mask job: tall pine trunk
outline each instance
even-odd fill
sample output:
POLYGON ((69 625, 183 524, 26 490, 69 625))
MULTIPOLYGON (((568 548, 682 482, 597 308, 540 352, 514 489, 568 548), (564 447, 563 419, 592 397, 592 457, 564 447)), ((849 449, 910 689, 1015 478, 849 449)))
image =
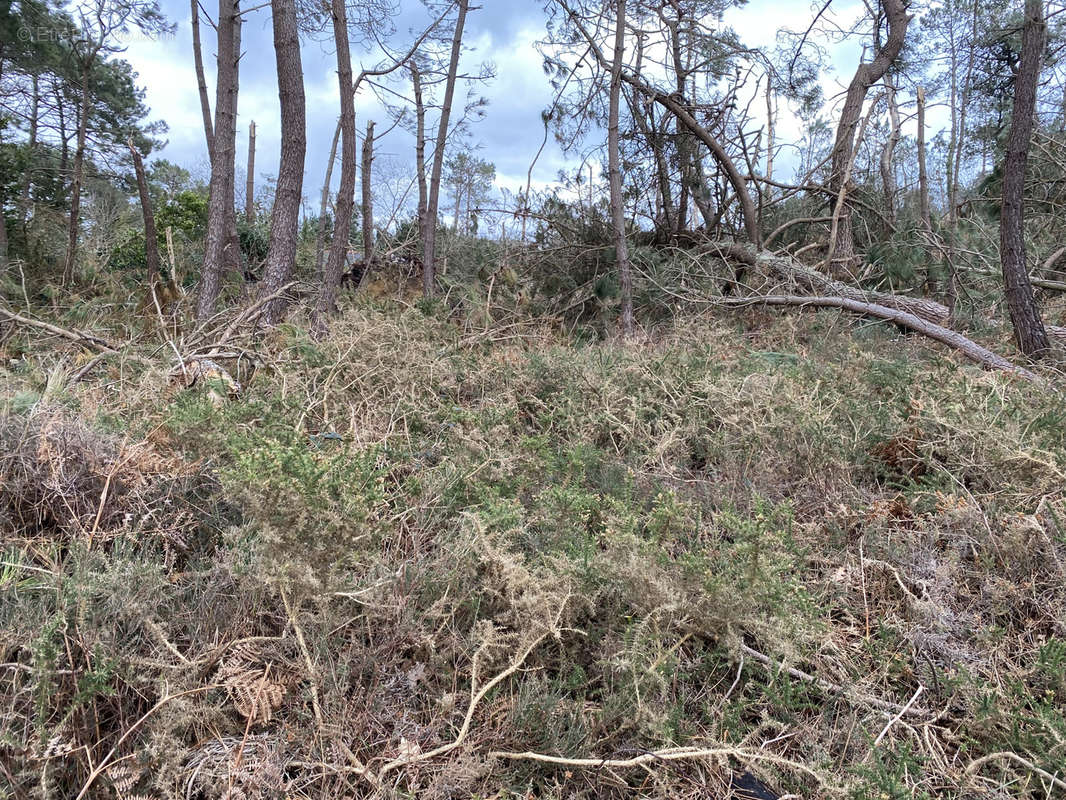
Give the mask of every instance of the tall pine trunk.
POLYGON ((214 313, 220 291, 222 271, 226 263, 226 252, 230 237, 230 219, 235 218, 234 203, 234 176, 238 79, 237 66, 240 18, 238 3, 233 0, 219 0, 216 96, 209 206, 204 259, 197 305, 197 318, 203 320, 214 313))
POLYGON ((374 121, 368 121, 362 149, 361 174, 362 216, 362 234, 364 255, 363 260, 364 273, 371 268, 374 251, 374 219, 372 189, 372 168, 374 141, 374 121))
POLYGON ((90 71, 95 55, 95 51, 91 57, 82 62, 81 67, 80 105, 78 115, 77 142, 74 160, 71 194, 71 205, 68 224, 68 239, 63 278, 64 284, 72 283, 77 252, 80 209, 88 119, 90 111, 90 71))
POLYGON ((614 235, 616 261, 620 284, 621 302, 621 322, 623 334, 628 337, 632 335, 634 326, 632 295, 632 280, 627 247, 619 147, 619 126, 622 61, 624 54, 626 7, 625 0, 616 0, 615 32, 609 98, 608 131, 608 164, 611 213, 614 235))
POLYGON ((331 15, 335 43, 340 97, 341 163, 340 185, 335 208, 333 236, 322 278, 314 315, 314 329, 319 336, 326 331, 328 316, 336 312, 338 291, 347 253, 353 215, 356 174, 356 141, 354 93, 345 0, 332 0, 331 15))
POLYGON ((418 188, 418 219, 419 245, 424 248, 426 233, 428 194, 425 161, 425 109, 422 92, 421 74, 416 64, 412 59, 410 66, 415 104, 416 120, 416 134, 415 163, 418 188))
MULTIPOLYGON (((270 244, 259 295, 264 297, 280 290, 292 274, 296 253, 306 147, 305 100, 303 75, 295 4, 294 0, 272 0, 273 34, 277 71, 281 125, 281 154, 271 219, 270 244)), ((265 325, 274 325, 283 315, 286 304, 284 298, 277 298, 267 305, 263 317, 265 325)), ((253 208, 251 195, 254 146, 254 121, 250 136, 247 217, 251 220, 253 208)))
POLYGON ((439 123, 428 194, 425 225, 423 233, 423 292, 425 297, 433 297, 436 277, 435 249, 439 194, 449 123, 458 71, 458 63, 461 50, 463 31, 469 6, 469 0, 458 0, 458 15, 453 36, 451 55, 441 115, 439 123))
POLYGON ((1000 235, 1001 264, 1006 288, 1006 299, 1017 342, 1022 352, 1031 357, 1042 357, 1049 350, 1050 344, 1035 298, 1026 263, 1023 204, 1025 175, 1033 127, 1038 80, 1045 48, 1047 27, 1043 9, 1043 0, 1026 0, 1020 63, 1015 74, 1012 121, 1007 142, 1003 178, 1000 235))
POLYGON ((161 270, 161 261, 158 245, 158 237, 142 159, 131 138, 128 142, 128 146, 134 165, 144 226, 147 279, 150 294, 154 294, 160 280, 161 270))
MULTIPOLYGON (((254 224, 255 220, 254 189, 254 182, 256 135, 255 123, 253 119, 249 125, 248 148, 245 193, 245 220, 250 225, 254 224)), ((279 78, 279 95, 281 90, 279 78)), ((284 113, 282 123, 284 128, 284 113)))

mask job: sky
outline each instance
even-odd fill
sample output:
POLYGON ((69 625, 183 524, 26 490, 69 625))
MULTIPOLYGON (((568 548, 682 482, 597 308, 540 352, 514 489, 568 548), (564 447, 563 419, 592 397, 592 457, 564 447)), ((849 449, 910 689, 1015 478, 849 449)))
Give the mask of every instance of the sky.
MULTIPOLYGON (((525 186, 527 171, 544 138, 541 113, 554 99, 535 42, 544 36, 545 15, 538 0, 481 0, 481 7, 469 13, 465 39, 469 46, 460 68, 475 73, 480 62, 492 62, 497 70, 495 79, 474 89, 488 101, 484 118, 471 124, 470 143, 478 149, 478 156, 496 164, 497 186, 514 192, 525 186)), ((155 40, 129 35, 123 57, 132 63, 144 88, 152 119, 164 119, 169 126, 166 146, 152 155, 187 167, 195 177, 206 180, 209 173, 192 53, 189 4, 183 0, 161 0, 164 13, 175 25, 174 35, 155 40)), ((256 184, 276 173, 279 154, 279 113, 269 5, 246 15, 242 36, 237 153, 238 171, 242 173, 246 158, 248 122, 256 121, 256 184)), ((338 112, 338 88, 331 34, 325 30, 320 37, 305 37, 302 48, 306 93, 308 142, 303 194, 312 205, 320 192, 338 112)), ((815 13, 807 0, 750 0, 745 6, 729 11, 726 20, 749 47, 771 47, 781 26, 804 31, 815 13)), ((377 143, 377 164, 381 178, 408 174, 413 159, 413 137, 397 128, 377 143)), ((402 0, 390 45, 399 52, 406 51, 430 18, 417 0, 402 0)), ((532 174, 534 190, 553 185, 560 170, 576 164, 550 139, 532 174)), ((827 97, 835 96, 853 72, 860 50, 847 44, 831 51, 836 70, 822 77, 827 97)), ((358 130, 373 118, 379 134, 391 124, 383 106, 369 90, 361 90, 356 102, 358 130)), ((209 92, 213 104, 215 32, 205 20, 200 19, 209 92)), ((353 72, 378 64, 381 55, 353 45, 353 72)), ((801 134, 798 120, 785 112, 780 121, 779 140, 797 140, 801 134)), ((833 4, 841 18, 857 16, 859 0, 833 4)), ((208 2, 202 5, 213 17, 218 7, 208 2)))

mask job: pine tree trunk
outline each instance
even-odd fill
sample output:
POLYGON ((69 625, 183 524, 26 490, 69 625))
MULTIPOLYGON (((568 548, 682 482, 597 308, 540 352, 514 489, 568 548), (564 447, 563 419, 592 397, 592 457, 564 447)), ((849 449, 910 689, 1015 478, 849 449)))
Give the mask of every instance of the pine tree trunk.
POLYGON ((27 229, 30 210, 32 206, 31 193, 34 166, 37 149, 40 103, 39 78, 35 74, 32 78, 32 98, 27 145, 27 163, 23 178, 19 206, 18 220, 23 241, 27 240, 27 229))
POLYGON ((614 231, 615 252, 621 292, 621 324, 624 337, 632 336, 634 326, 631 270, 628 257, 622 188, 619 146, 619 128, 622 61, 624 56, 626 5, 625 0, 616 0, 615 7, 616 12, 614 46, 610 84, 608 126, 608 164, 611 214, 614 231))
POLYGON ((142 159, 131 138, 128 142, 128 146, 134 165, 144 226, 147 276, 149 291, 154 293, 159 282, 161 271, 161 261, 158 245, 158 237, 142 159))
POLYGON ((436 277, 435 249, 439 194, 449 123, 458 71, 458 65, 462 42, 463 31, 469 6, 469 0, 458 0, 458 14, 453 37, 451 55, 438 131, 428 192, 425 226, 423 237, 423 292, 425 297, 433 297, 436 277))
POLYGON ((1026 0, 1020 63, 1015 74, 1012 121, 1007 142, 1003 176, 1000 240, 1001 263, 1006 289, 1006 299, 1017 342, 1022 352, 1031 357, 1042 357, 1051 347, 1035 299, 1026 264, 1023 203, 1026 168, 1033 126, 1037 88, 1046 41, 1047 26, 1043 10, 1043 0, 1026 0))
POLYGON ((375 122, 368 121, 362 149, 361 174, 362 214, 362 234, 364 254, 364 273, 371 268, 374 251, 374 219, 372 189, 372 169, 375 122))
MULTIPOLYGON (((254 186, 255 152, 256 132, 254 119, 249 123, 248 153, 246 174, 245 199, 245 221, 250 225, 255 223, 254 186)), ((279 95, 281 90, 279 82, 279 95)))
POLYGON ((95 57, 95 52, 89 60, 82 62, 80 109, 78 117, 77 140, 74 162, 71 192, 71 205, 68 226, 68 242, 63 277, 63 284, 72 283, 77 250, 81 194, 84 171, 84 161, 88 119, 90 110, 89 77, 92 61, 95 57))
POLYGON ((195 71, 197 80, 199 97, 209 161, 213 159, 214 141, 214 133, 202 54, 199 21, 199 0, 190 0, 191 14, 192 39, 195 71))
POLYGON ((428 200, 428 194, 425 163, 425 109, 422 94, 421 76, 416 64, 412 60, 410 67, 412 78, 416 115, 416 171, 418 186, 418 218, 419 246, 424 247, 426 228, 428 200))
MULTIPOLYGON (((926 111, 926 96, 924 87, 919 86, 917 90, 917 146, 919 193, 920 221, 924 232, 928 235, 932 235, 932 229, 927 160, 926 129, 925 117, 926 111)), ((936 277, 933 267, 933 261, 930 256, 926 263, 926 292, 930 295, 935 295, 937 290, 936 277)))
POLYGON ((238 36, 237 29, 240 25, 239 8, 236 0, 219 0, 216 97, 211 177, 205 250, 197 306, 197 319, 204 320, 214 313, 220 291, 222 271, 226 263, 226 252, 230 237, 230 218, 235 217, 234 204, 234 173, 236 129, 238 36))
POLYGON ((896 148, 901 138, 900 118, 896 95, 896 85, 890 78, 886 75, 885 84, 890 123, 889 135, 882 150, 880 161, 880 168, 885 206, 886 228, 885 233, 886 237, 890 235, 896 221, 896 197, 897 187, 893 163, 896 148))
MULTIPOLYGON (((281 152, 274 200, 271 214, 270 245, 260 289, 260 298, 276 293, 286 284, 292 274, 295 261, 306 148, 306 117, 304 85, 295 0, 272 0, 273 36, 277 71, 281 125, 281 152)), ((246 215, 250 223, 253 216, 254 121, 250 129, 248 191, 246 215)), ((263 315, 264 325, 274 325, 282 316, 286 306, 285 298, 277 298, 268 304, 263 315)))
POLYGON ((341 154, 341 170, 340 185, 335 206, 333 235, 315 309, 313 327, 319 336, 327 330, 327 318, 337 310, 337 298, 347 252, 353 214, 356 173, 356 141, 354 93, 345 0, 332 0, 331 14, 336 52, 340 98, 341 154))

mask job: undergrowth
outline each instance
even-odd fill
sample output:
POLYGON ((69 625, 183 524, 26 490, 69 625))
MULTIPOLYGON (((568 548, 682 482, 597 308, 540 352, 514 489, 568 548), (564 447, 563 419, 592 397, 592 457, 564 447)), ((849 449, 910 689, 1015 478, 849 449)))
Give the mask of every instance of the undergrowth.
POLYGON ((443 317, 366 300, 347 310, 324 341, 310 339, 300 324, 282 325, 259 343, 263 365, 241 397, 223 402, 205 386, 180 391, 162 371, 113 362, 75 383, 76 358, 58 351, 37 355, 17 336, 4 345, 0 470, 0 698, 0 798, 437 797, 722 797, 756 779, 783 795, 853 799, 1047 797, 1061 794, 1066 747, 1066 416, 1059 394, 971 368, 886 328, 850 322, 833 313, 683 319, 637 344, 587 343, 548 330, 462 329, 443 317), (711 753, 669 757, 683 746, 711 753), (640 767, 620 763, 653 753, 640 767))

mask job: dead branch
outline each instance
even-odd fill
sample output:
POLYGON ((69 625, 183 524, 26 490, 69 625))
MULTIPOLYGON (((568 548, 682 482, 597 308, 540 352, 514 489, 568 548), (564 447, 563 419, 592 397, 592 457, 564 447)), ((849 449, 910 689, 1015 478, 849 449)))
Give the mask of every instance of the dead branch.
POLYGON ((490 757, 512 760, 528 760, 568 767, 611 768, 624 768, 642 766, 650 763, 694 759, 704 759, 716 757, 732 757, 742 761, 764 761, 790 768, 810 776, 822 786, 827 782, 821 775, 802 764, 785 758, 762 752, 756 752, 727 747, 713 748, 680 747, 648 752, 626 759, 590 758, 568 758, 531 752, 515 752, 497 751, 488 753, 490 757))
MULTIPOLYGON (((44 321, 22 316, 0 306, 0 318, 28 327, 39 329, 82 345, 107 355, 116 355, 120 353, 120 345, 109 341, 87 332, 66 329, 44 321)), ((134 356, 128 356, 131 360, 144 364, 150 363, 145 359, 134 356)))

